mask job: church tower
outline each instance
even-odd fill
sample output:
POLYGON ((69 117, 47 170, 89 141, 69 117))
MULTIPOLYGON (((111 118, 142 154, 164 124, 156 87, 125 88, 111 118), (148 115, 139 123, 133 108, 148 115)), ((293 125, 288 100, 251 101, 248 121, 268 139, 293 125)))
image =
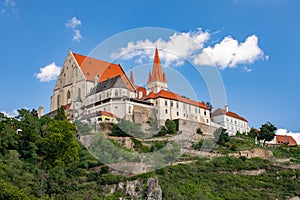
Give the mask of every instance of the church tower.
POLYGON ((158 52, 158 50, 156 47, 155 53, 153 66, 152 71, 152 73, 149 72, 148 80, 147 82, 148 90, 151 92, 157 93, 161 90, 167 90, 167 85, 166 74, 164 73, 162 73, 162 69, 158 52))

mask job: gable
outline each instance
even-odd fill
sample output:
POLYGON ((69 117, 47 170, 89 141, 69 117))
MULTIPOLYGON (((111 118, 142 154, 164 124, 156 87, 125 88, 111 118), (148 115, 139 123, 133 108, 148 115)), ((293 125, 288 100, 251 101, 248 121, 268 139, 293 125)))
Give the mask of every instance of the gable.
POLYGON ((84 75, 86 80, 89 81, 94 81, 95 78, 98 74, 99 78, 99 83, 117 76, 120 76, 123 81, 128 89, 132 91, 135 91, 135 89, 128 78, 120 65, 112 63, 107 62, 93 58, 74 53, 72 53, 81 70, 84 75))

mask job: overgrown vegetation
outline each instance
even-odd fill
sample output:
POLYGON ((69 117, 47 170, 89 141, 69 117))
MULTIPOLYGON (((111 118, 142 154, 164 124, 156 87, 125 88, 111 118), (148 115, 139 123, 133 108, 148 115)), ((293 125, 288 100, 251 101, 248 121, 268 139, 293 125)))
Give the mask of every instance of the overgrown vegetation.
MULTIPOLYGON (((76 135, 84 135, 91 130, 83 124, 79 124, 77 128, 66 120, 62 109, 54 120, 47 117, 38 118, 36 110, 29 111, 22 109, 16 118, 8 118, 0 113, 0 199, 109 199, 117 199, 121 197, 128 198, 120 190, 113 194, 106 195, 105 185, 114 184, 124 181, 142 178, 146 182, 148 177, 157 176, 163 192, 163 199, 286 199, 300 195, 300 169, 291 170, 273 166, 271 162, 260 158, 248 159, 244 157, 236 158, 227 156, 215 158, 211 161, 205 159, 200 159, 195 163, 187 165, 178 165, 165 167, 154 172, 133 177, 126 177, 109 173, 109 168, 103 165, 81 145, 77 139, 76 135), (254 171, 265 170, 263 174, 250 176, 238 174, 243 170, 250 170, 254 171)), ((173 162, 180 150, 175 146, 171 148, 166 141, 155 141, 148 146, 131 136, 135 151, 143 153, 151 152, 156 161, 160 163, 173 162)), ((99 139, 89 147, 106 159, 115 159, 119 161, 126 158, 130 161, 137 161, 132 151, 125 150, 120 147, 121 151, 110 154, 103 154, 98 147, 108 149, 115 145, 101 134, 95 134, 99 139)), ((219 146, 225 151, 238 151, 244 149, 252 148, 255 140, 249 136, 241 135, 228 139, 226 133, 221 129, 219 142, 219 146)), ((281 158, 289 157, 299 162, 300 147, 281 146, 272 149, 276 157, 281 158)), ((126 132, 129 128, 132 134, 139 134, 140 130, 133 125, 123 121, 126 132)), ((168 134, 175 134, 173 122, 169 122, 165 126, 168 134)), ((201 148, 208 142, 199 141, 193 148, 201 148)), ((192 159, 188 156, 183 156, 181 160, 192 159)), ((115 133, 121 131, 115 128, 115 133)))

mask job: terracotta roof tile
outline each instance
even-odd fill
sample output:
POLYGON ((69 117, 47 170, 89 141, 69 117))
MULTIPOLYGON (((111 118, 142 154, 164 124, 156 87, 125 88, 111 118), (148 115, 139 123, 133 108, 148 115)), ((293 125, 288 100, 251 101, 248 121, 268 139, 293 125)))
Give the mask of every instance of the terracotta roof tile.
POLYGON ((104 116, 117 118, 115 115, 109 112, 105 111, 100 111, 100 116, 104 115, 102 116, 104 116))
POLYGON ((73 54, 73 55, 81 69, 87 81, 94 81, 95 78, 98 74, 99 78, 99 82, 115 77, 119 75, 120 75, 122 79, 127 86, 129 90, 134 91, 135 89, 133 85, 131 83, 120 65, 112 63, 107 62, 93 58, 74 53, 73 54))
POLYGON ((226 115, 232 117, 243 121, 248 122, 244 117, 242 117, 235 113, 230 111, 226 112, 226 110, 219 108, 213 112, 212 115, 213 116, 217 116, 223 114, 221 115, 226 115))
POLYGON ((285 135, 276 135, 276 140, 277 144, 288 144, 288 146, 297 146, 297 144, 293 137, 285 135))
POLYGON ((152 92, 151 92, 146 96, 141 99, 145 100, 149 99, 164 98, 174 100, 175 100, 189 104, 199 107, 209 110, 209 109, 205 104, 205 103, 195 101, 179 95, 175 93, 169 91, 163 90, 160 91, 160 92, 156 94, 152 92))

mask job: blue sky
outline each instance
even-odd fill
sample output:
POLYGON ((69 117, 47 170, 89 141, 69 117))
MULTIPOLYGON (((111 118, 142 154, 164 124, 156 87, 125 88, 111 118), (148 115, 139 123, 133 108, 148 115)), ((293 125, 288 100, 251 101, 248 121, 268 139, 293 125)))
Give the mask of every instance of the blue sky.
MULTIPOLYGON (((227 38, 231 38, 231 42, 236 42, 240 45, 246 42, 249 37, 255 36, 257 40, 257 48, 261 51, 251 57, 240 58, 240 63, 234 64, 231 68, 228 63, 221 67, 222 59, 216 57, 214 61, 222 76, 230 109, 247 118, 252 126, 258 127, 269 120, 278 127, 300 132, 300 126, 298 114, 300 110, 300 70, 299 66, 300 26, 300 1, 296 0, 231 0, 167 1, 87 1, 83 2, 65 1, 0 0, 0 35, 1 53, 0 81, 1 87, 0 110, 11 114, 16 109, 24 107, 32 109, 42 105, 48 110, 51 96, 55 81, 41 81, 37 76, 41 69, 53 63, 52 70, 57 66, 62 66, 69 48, 78 53, 88 55, 99 43, 116 34, 130 29, 148 27, 160 27, 175 30, 179 33, 195 33, 201 28, 202 33, 209 33, 209 38, 204 44, 203 48, 211 47, 212 51, 227 38)), ((178 66, 178 71, 190 68, 186 65, 178 66)), ((208 96, 204 94, 203 100, 209 101, 208 96)), ((124 61, 124 67, 127 71, 130 66, 126 66, 124 61)), ((254 37, 251 44, 256 45, 254 37)), ((227 51, 226 46, 221 50, 227 51)))

